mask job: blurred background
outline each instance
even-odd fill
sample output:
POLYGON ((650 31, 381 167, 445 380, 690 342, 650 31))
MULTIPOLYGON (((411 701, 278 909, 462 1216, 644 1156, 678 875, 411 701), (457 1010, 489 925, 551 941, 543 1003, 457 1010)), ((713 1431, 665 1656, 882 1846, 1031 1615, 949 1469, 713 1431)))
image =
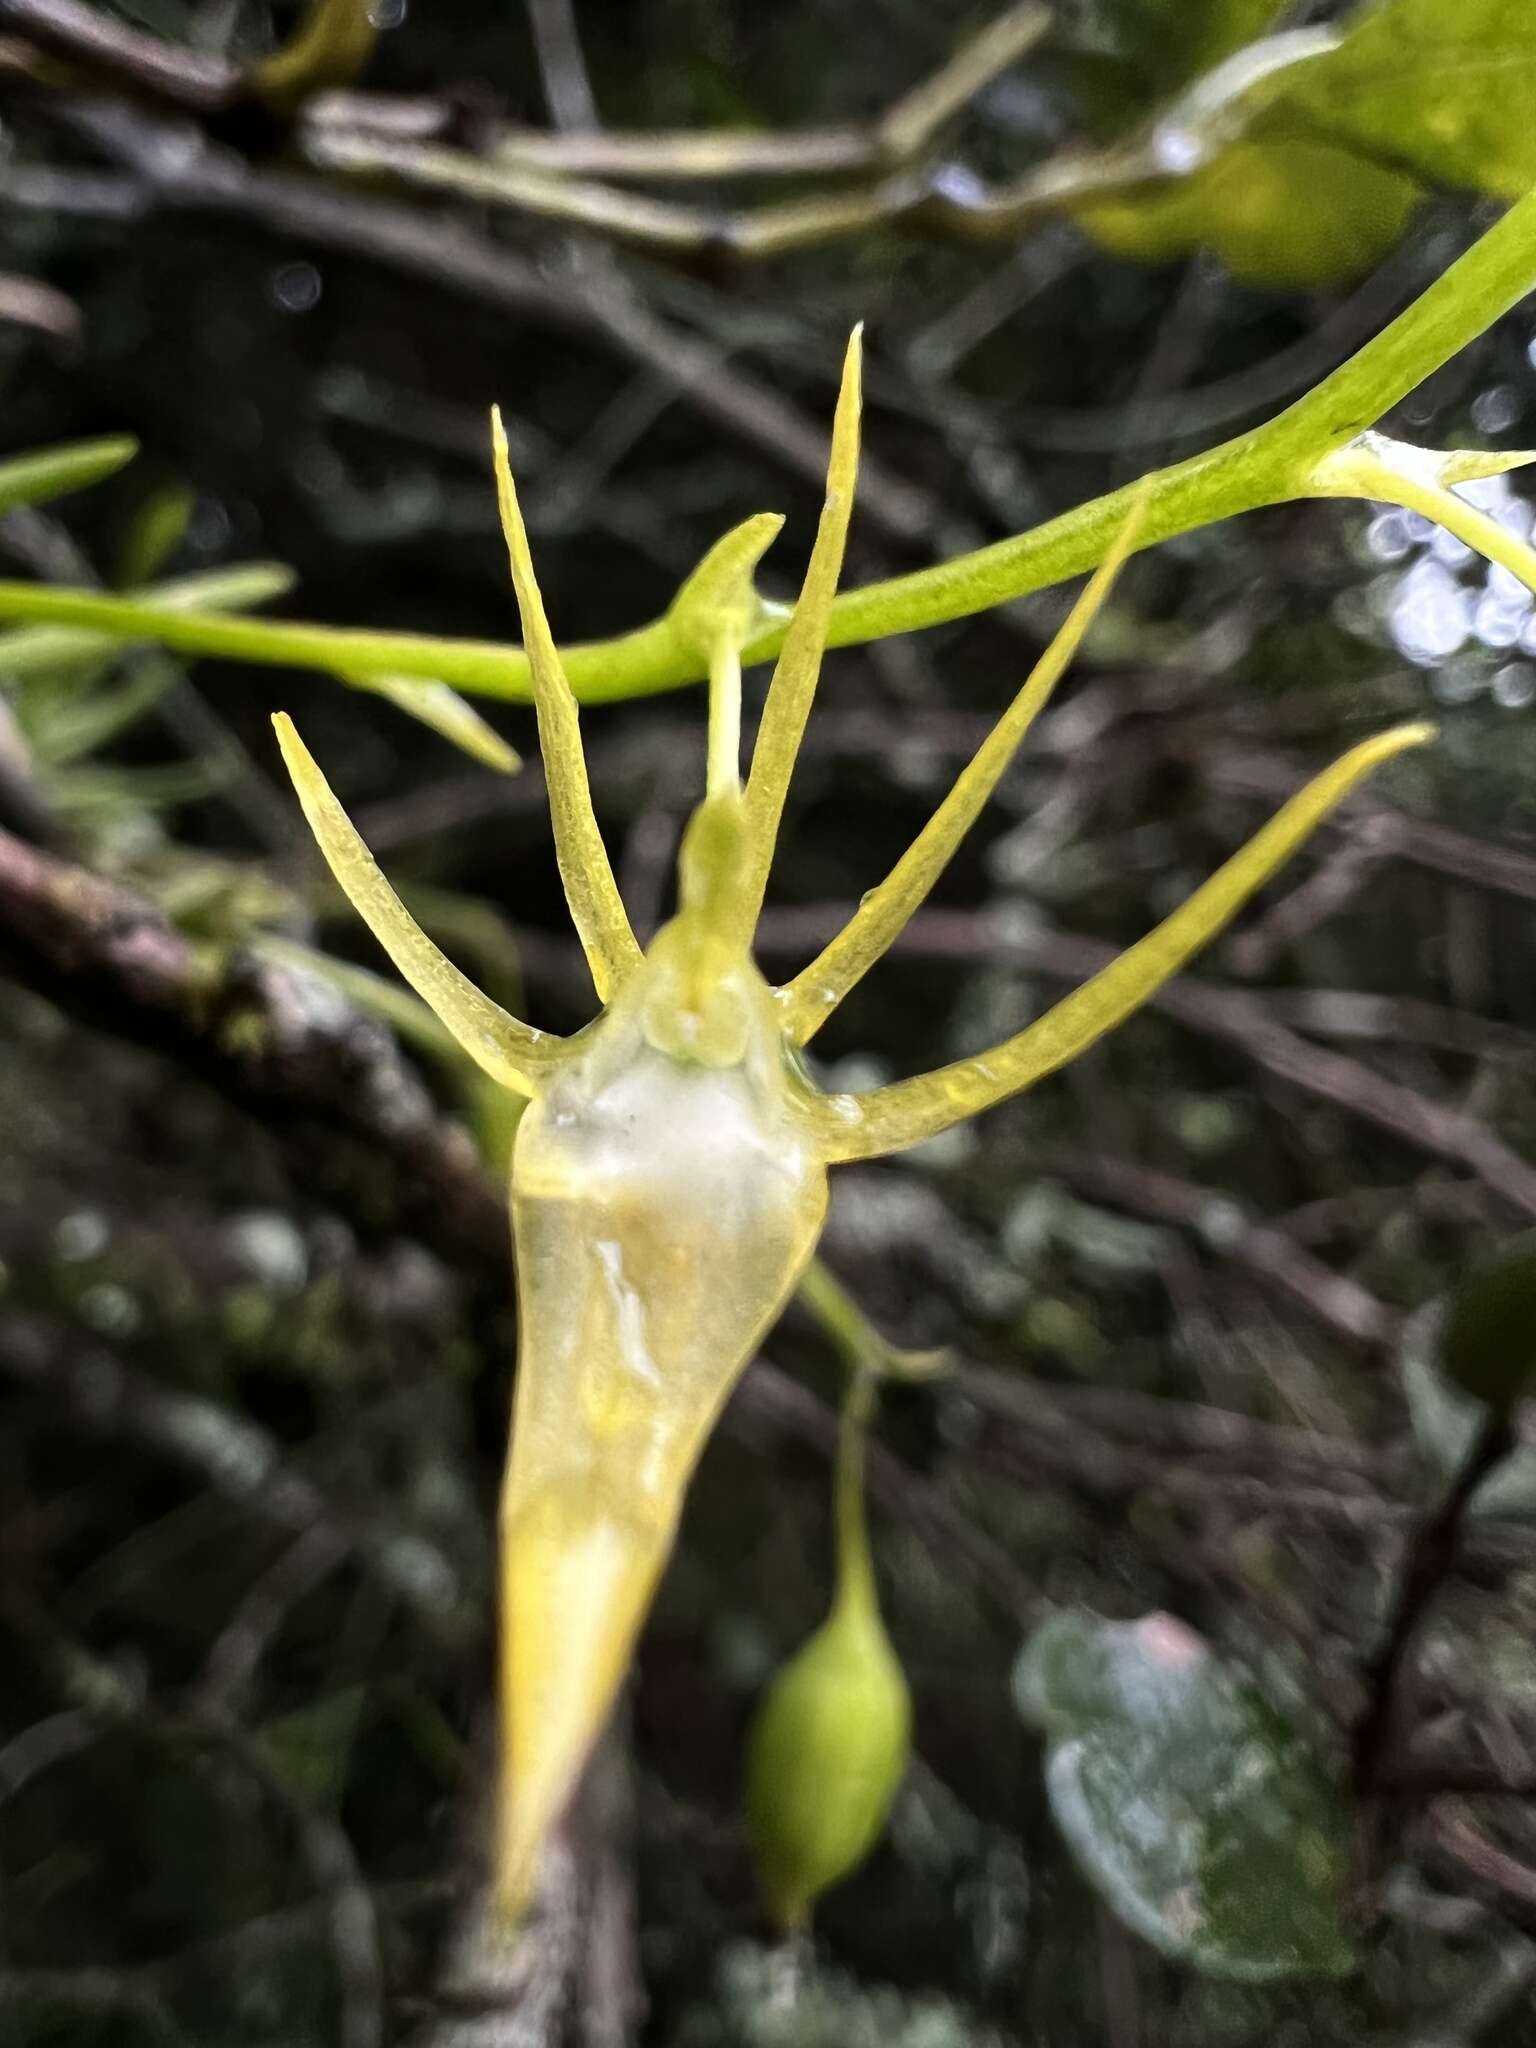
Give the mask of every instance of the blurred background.
MULTIPOLYGON (((888 1395, 870 1480, 888 1626, 917 1693, 916 1760, 875 1857, 821 1908, 814 1948, 781 1951, 761 1915, 740 1815, 742 1737, 761 1685, 824 1613, 839 1362, 793 1306, 709 1448, 625 1707, 560 1847, 562 1890, 515 1971, 471 1952, 490 1794, 494 1504, 516 1336, 499 1190, 506 1121, 424 1032, 321 870, 277 762, 267 717, 287 707, 414 912, 485 988, 544 1027, 577 1029, 592 1003, 560 897, 529 711, 478 705, 529 761, 515 776, 337 679, 11 629, 0 640, 0 829, 41 863, 0 888, 0 2029, 6 2048, 647 2042, 682 2048, 1536 2041, 1536 1813, 1479 1789, 1528 1770, 1536 1716, 1536 1465, 1506 1464, 1421 1638, 1411 1699, 1441 1772, 1386 1808, 1356 1903, 1360 1968, 1342 1979, 1245 1986, 1163 1962, 1100 1907, 1057 1839, 1008 1671, 1048 1604, 1177 1613, 1306 1711, 1339 1754, 1406 1528, 1441 1486, 1471 1423, 1413 1343, 1419 1315, 1466 1262, 1536 1216, 1536 614, 1525 588, 1416 515, 1315 501, 1208 528, 1134 563, 1079 665, 927 910, 819 1042, 821 1073, 849 1087, 920 1070, 1006 1035, 1172 906, 1326 758, 1394 718, 1434 713, 1442 742, 1391 766, 1168 996, 1063 1076, 919 1156, 839 1173, 826 1258, 889 1338, 955 1349, 949 1378, 888 1395)), ((976 548, 1267 418, 1367 340, 1536 178, 1536 30, 1523 3, 1063 0, 1054 14, 950 0, 379 0, 367 17, 246 0, 0 3, 0 355, 6 452, 127 432, 142 452, 98 488, 0 520, 5 578, 128 589, 270 562, 270 611, 322 622, 516 639, 488 462, 486 408, 503 406, 556 636, 593 639, 652 619, 719 533, 763 508, 789 515, 759 583, 789 597, 810 545, 845 334, 867 322, 866 457, 844 581, 863 584, 976 548)), ((1065 612, 1057 589, 962 623, 829 656, 774 876, 760 959, 775 979, 801 966, 914 834, 1065 612)), ((585 714, 595 800, 641 937, 667 913, 678 833, 703 776, 703 696, 681 691, 585 714)), ((1529 306, 1436 374, 1388 424, 1424 444, 1516 447, 1536 437, 1529 306)), ((1520 474, 1475 489, 1523 537, 1532 509, 1520 474)))

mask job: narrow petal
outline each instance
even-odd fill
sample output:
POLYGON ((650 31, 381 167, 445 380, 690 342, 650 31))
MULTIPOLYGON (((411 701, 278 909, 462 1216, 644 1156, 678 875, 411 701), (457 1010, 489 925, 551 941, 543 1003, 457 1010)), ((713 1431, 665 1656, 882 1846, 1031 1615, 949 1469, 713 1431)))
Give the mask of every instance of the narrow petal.
POLYGON ((749 940, 760 912, 789 784, 818 682, 831 609, 840 574, 857 478, 861 404, 862 328, 856 328, 849 341, 834 421, 825 501, 809 566, 773 673, 754 750, 745 798, 750 852, 737 925, 741 938, 749 940))
POLYGON ((1007 710, 916 839, 883 881, 864 896, 854 917, 813 962, 780 992, 787 1033, 799 1044, 805 1044, 895 940, 931 890, 985 804, 1080 645, 1137 538, 1146 500, 1136 502, 1114 545, 1073 606, 1068 617, 1007 710))
POLYGON ((498 408, 492 410, 493 444, 499 504, 529 664, 560 874, 568 903, 600 1000, 605 1003, 641 959, 592 808, 576 703, 555 648, 534 573, 527 538, 510 469, 506 437, 498 408))
POLYGON ((527 1097, 535 1093, 536 1079, 556 1062, 563 1041, 521 1023, 474 986, 417 925, 386 879, 285 713, 273 718, 280 747, 307 820, 336 881, 402 975, 477 1065, 497 1082, 527 1097))
POLYGON ((444 683, 380 672, 355 672, 344 679, 354 687, 377 694, 414 719, 431 728, 479 762, 502 774, 513 775, 522 767, 520 756, 467 699, 444 683))
POLYGON ((1136 1010, 1222 930, 1253 893, 1284 863, 1331 811, 1375 767, 1405 749, 1425 743, 1435 735, 1433 726, 1419 723, 1398 727, 1354 748, 1300 791, 1261 831, 1165 921, 1027 1029, 984 1054, 869 1093, 823 1098, 817 1111, 818 1131, 829 1162, 879 1156, 919 1143, 1017 1093, 1072 1060, 1136 1010))

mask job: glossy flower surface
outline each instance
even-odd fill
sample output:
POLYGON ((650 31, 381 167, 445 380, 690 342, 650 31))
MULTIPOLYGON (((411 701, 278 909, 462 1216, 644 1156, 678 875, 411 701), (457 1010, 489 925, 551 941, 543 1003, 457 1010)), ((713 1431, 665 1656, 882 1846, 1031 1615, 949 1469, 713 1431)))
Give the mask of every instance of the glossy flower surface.
POLYGON ((537 590, 498 417, 493 424, 499 494, 534 692, 561 878, 603 1011, 568 1041, 512 1018, 456 969, 406 913, 285 716, 277 720, 282 749, 309 822, 338 882, 410 984, 490 1078, 531 1101, 518 1129, 510 1177, 521 1330, 511 1449, 502 1501, 502 1787, 496 1861, 499 1899, 514 1914, 528 1898, 539 1852, 605 1722, 669 1551, 697 1455, 731 1388, 802 1275, 823 1227, 829 1166, 910 1147, 1017 1093, 1071 1060, 1138 1007, 1198 951, 1376 764, 1432 736, 1427 725, 1404 725, 1357 746, 1316 778, 1162 924, 1032 1025, 988 1052, 864 1094, 823 1093, 808 1073, 801 1049, 900 933, 969 829, 1074 652, 1134 537, 1134 519, 1026 683, 909 850, 815 961, 782 988, 767 985, 751 951, 793 765, 812 705, 852 502, 858 451, 860 339, 852 338, 838 401, 826 500, 809 568, 772 678, 745 786, 740 781, 740 650, 763 615, 749 579, 778 522, 754 519, 719 544, 677 601, 707 655, 711 680, 708 790, 684 838, 678 913, 643 954, 633 936, 592 809, 576 711, 537 590))

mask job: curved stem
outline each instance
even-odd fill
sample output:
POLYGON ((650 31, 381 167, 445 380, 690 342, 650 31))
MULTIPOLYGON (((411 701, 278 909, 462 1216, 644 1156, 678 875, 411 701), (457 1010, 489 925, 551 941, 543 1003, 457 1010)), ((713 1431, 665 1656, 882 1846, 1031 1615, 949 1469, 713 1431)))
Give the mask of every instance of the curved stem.
MULTIPOLYGON (((1316 388, 1269 422, 1151 476, 1143 546, 1258 507, 1309 494, 1309 477, 1320 458, 1348 443, 1536 287, 1536 194, 1535 190, 1520 200, 1403 313, 1316 388)), ((180 615, 77 591, 0 581, 0 618, 50 620, 125 638, 153 637, 177 651, 332 672, 367 669, 434 678, 468 690, 520 701, 530 698, 529 664, 523 651, 491 643, 180 615)), ((1126 487, 1005 541, 939 565, 842 594, 831 606, 828 646, 857 644, 968 616, 1091 569, 1103 559, 1130 510, 1133 487, 1126 487)), ((709 652, 664 616, 628 634, 564 649, 564 666, 576 697, 594 703, 653 693, 704 678, 709 652)), ((742 652, 746 664, 772 659, 785 643, 785 621, 767 624, 742 652)))
POLYGON ((516 1020, 469 980, 418 926, 389 883, 285 713, 274 717, 279 744, 304 813, 335 880, 404 978, 476 1065, 499 1084, 525 1097, 536 1093, 538 1079, 559 1057, 562 1040, 516 1020))
POLYGON ((872 1613, 878 1610, 878 1594, 869 1547, 864 1502, 864 1474, 867 1433, 875 1408, 877 1380, 872 1370, 858 1369, 850 1378, 841 1419, 835 1488, 835 1512, 837 1563, 836 1609, 872 1613))

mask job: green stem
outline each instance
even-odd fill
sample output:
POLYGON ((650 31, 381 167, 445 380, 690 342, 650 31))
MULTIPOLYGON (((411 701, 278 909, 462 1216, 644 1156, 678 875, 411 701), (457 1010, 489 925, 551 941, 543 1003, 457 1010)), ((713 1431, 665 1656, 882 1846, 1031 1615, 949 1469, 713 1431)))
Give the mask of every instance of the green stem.
POLYGON ((20 505, 34 505, 103 480, 134 458, 139 445, 131 437, 119 436, 68 444, 17 456, 0 465, 0 515, 20 505))
POLYGON ((1433 478, 1414 474, 1389 455, 1380 456, 1368 445, 1344 450, 1319 465, 1317 475, 1326 495, 1350 495, 1395 504, 1433 520, 1468 546, 1505 569, 1529 589, 1536 592, 1536 551, 1516 534, 1433 478))
MULTIPOLYGON (((1400 316, 1323 382, 1271 421, 1147 478, 1142 547, 1236 514, 1310 493, 1309 481, 1320 460, 1351 441, 1536 286, 1536 193, 1535 189, 1510 210, 1400 316)), ((491 643, 176 615, 120 599, 0 582, 0 617, 50 620, 128 638, 153 636, 177 652, 339 672, 374 669, 439 680, 487 695, 524 700, 531 694, 523 652, 491 643)), ((832 607, 829 645, 866 642, 972 615, 1090 569, 1106 554, 1130 509, 1134 484, 1076 508, 1030 531, 944 564, 844 593, 832 607)), ((658 692, 705 676, 709 655, 681 620, 666 616, 629 634, 563 651, 572 688, 584 702, 600 702, 658 692)), ((775 619, 742 650, 746 664, 769 660, 782 645, 785 623, 775 619)))
POLYGON ((877 1381, 872 1371, 860 1370, 851 1375, 841 1418, 836 1477, 835 1508, 837 1556, 837 1590, 834 1608, 870 1614, 878 1613, 878 1592, 869 1549, 864 1503, 864 1473, 867 1435, 875 1405, 877 1381))
POLYGON ((711 659, 709 685, 707 760, 707 789, 711 796, 740 791, 740 760, 742 687, 739 645, 727 639, 718 643, 711 659))
POLYGON ((877 1378, 916 1381, 932 1379, 949 1371, 953 1361, 948 1348, 910 1349, 895 1346, 883 1336, 819 1257, 812 1257, 800 1281, 796 1298, 818 1323, 852 1375, 871 1374, 877 1378))
MULTIPOLYGON (((204 614, 195 619, 163 607, 73 589, 0 581, 0 618, 73 625, 117 640, 153 639, 177 653, 340 674, 379 671, 447 683, 493 697, 531 702, 527 658, 520 649, 496 643, 270 621, 257 622, 204 614)), ((617 639, 565 649, 561 655, 573 686, 584 702, 600 702, 646 694, 700 678, 705 667, 692 647, 663 619, 617 639)))

